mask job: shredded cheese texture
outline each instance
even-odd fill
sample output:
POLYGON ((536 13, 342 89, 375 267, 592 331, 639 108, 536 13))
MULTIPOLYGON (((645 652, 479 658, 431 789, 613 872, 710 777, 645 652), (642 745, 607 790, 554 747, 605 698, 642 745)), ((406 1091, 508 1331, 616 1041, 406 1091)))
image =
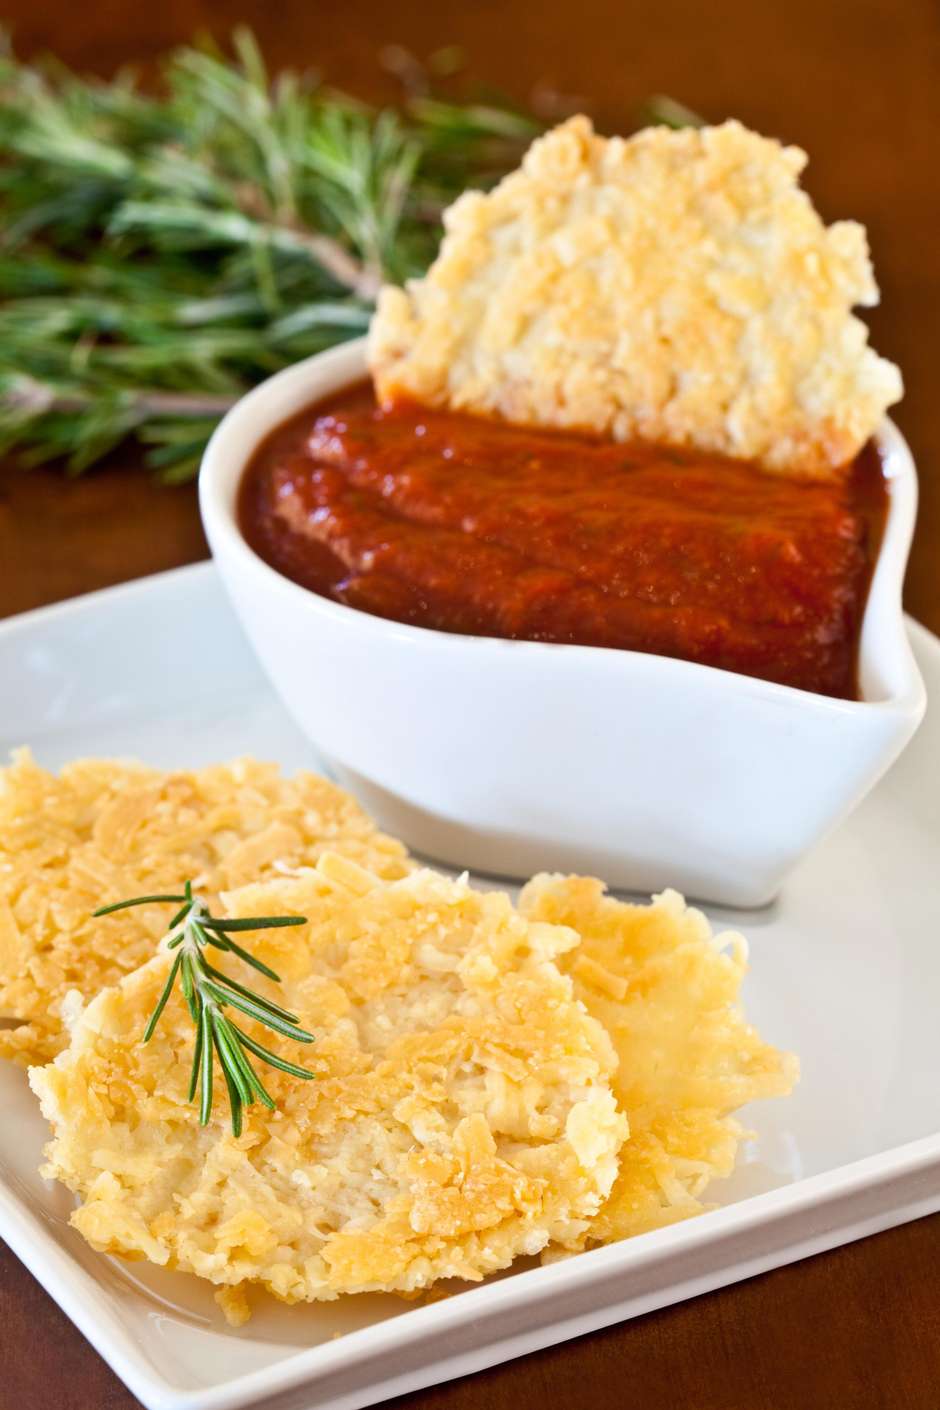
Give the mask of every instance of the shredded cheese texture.
POLYGON ((798 1077, 797 1058, 767 1045, 743 1017, 738 993, 747 968, 747 942, 735 933, 713 935, 708 920, 673 891, 667 891, 647 905, 622 903, 606 895, 602 882, 589 878, 542 875, 533 879, 520 894, 520 909, 530 920, 573 927, 581 940, 558 961, 574 981, 575 993, 611 1036, 619 1061, 614 1086, 619 1106, 629 1120, 630 1136, 621 1153, 619 1173, 610 1197, 586 1232, 583 1243, 610 1242, 681 1220, 709 1208, 701 1199, 710 1180, 730 1175, 744 1131, 730 1114, 749 1101, 788 1094, 798 1077))
POLYGON ((326 849, 338 852, 391 879, 410 870, 403 845, 379 832, 352 797, 330 781, 306 772, 285 780, 276 766, 243 759, 194 771, 163 772, 134 763, 87 759, 71 763, 57 776, 39 767, 24 749, 0 773, 0 1017, 20 1020, 20 1026, 0 1030, 0 1055, 24 1063, 48 1061, 68 1043, 68 1022, 87 1000, 151 958, 171 912, 164 906, 134 908, 95 921, 91 913, 103 904, 133 896, 178 890, 186 878, 214 904, 220 891, 298 867, 313 866, 326 849))
POLYGON ((598 432, 620 440, 654 441, 759 461, 769 470, 796 476, 827 478, 853 458, 903 391, 899 370, 868 347, 866 327, 850 310, 878 302, 864 227, 848 220, 825 226, 798 182, 806 154, 749 131, 736 121, 702 130, 650 128, 629 139, 598 137, 585 117, 574 117, 534 143, 518 169, 489 193, 465 193, 445 214, 445 240, 426 277, 382 292, 372 325, 369 358, 379 396, 504 417, 511 422, 598 432))
POLYGON ((554 960, 578 944, 573 930, 522 918, 503 894, 483 894, 425 870, 385 883, 347 859, 327 853, 304 878, 246 886, 222 898, 229 915, 301 914, 310 918, 303 928, 257 932, 252 949, 283 978, 269 993, 296 1013, 317 1042, 308 1049, 248 1027, 294 1061, 300 1053, 318 1078, 310 1083, 264 1069, 279 1110, 249 1109, 241 1138, 232 1136, 223 1092, 205 1129, 187 1098, 193 1026, 178 992, 170 999, 152 1042, 142 1047, 139 1035, 168 972, 166 952, 94 999, 74 1026, 70 1047, 53 1064, 29 1073, 54 1132, 44 1173, 62 1180, 82 1197, 72 1222, 96 1249, 191 1271, 221 1285, 260 1283, 288 1303, 374 1290, 413 1292, 444 1278, 476 1280, 548 1245, 577 1249, 612 1188, 627 1125, 610 1088, 617 1057, 602 1026, 579 1003, 554 960))

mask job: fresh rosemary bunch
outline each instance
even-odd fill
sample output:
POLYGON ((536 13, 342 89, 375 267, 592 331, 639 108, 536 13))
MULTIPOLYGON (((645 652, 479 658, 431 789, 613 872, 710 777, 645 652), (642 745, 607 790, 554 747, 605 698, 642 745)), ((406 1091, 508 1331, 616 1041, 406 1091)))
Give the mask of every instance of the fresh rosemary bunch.
POLYGON ((210 47, 181 49, 165 63, 161 97, 147 96, 126 76, 109 83, 81 78, 57 65, 27 66, 0 52, 0 450, 19 448, 28 463, 63 456, 78 473, 131 433, 148 446, 146 461, 168 481, 192 476, 207 436, 226 407, 253 383, 297 359, 364 332, 381 280, 399 281, 426 268, 438 244, 440 211, 466 186, 490 183, 515 163, 540 124, 506 107, 414 99, 406 112, 374 111, 306 76, 286 72, 271 80, 252 36, 243 29, 234 35, 234 61, 210 47))
MULTIPOLYGON (((287 364, 364 332, 379 284, 421 273, 436 252, 442 209, 464 188, 489 185, 514 166, 542 123, 502 103, 449 103, 423 93, 408 99, 402 112, 373 110, 301 73, 269 76, 254 39, 244 28, 234 34, 232 60, 210 45, 180 49, 166 61, 159 96, 143 93, 127 75, 108 83, 80 77, 57 64, 24 65, 0 44, 0 452, 16 448, 28 464, 64 456, 71 473, 81 472, 130 434, 146 445, 145 461, 169 483, 193 477, 208 435, 225 409, 248 387, 287 364)), ((694 116, 667 99, 655 98, 644 107, 644 119, 680 126, 694 116)))
POLYGON ((298 1026, 297 1017, 216 969, 206 956, 209 946, 232 953, 275 982, 279 982, 278 974, 232 939, 232 932, 305 924, 305 917, 283 916, 237 919, 214 918, 187 880, 182 893, 150 895, 117 902, 95 910, 94 917, 102 917, 130 907, 163 902, 183 903, 168 925, 166 947, 176 952, 167 980, 142 1036, 144 1044, 151 1039, 178 977, 196 1032, 188 1100, 200 1096, 199 1121, 206 1126, 212 1109, 214 1057, 218 1059, 228 1094, 234 1136, 241 1135, 244 1108, 259 1100, 272 1111, 276 1107, 247 1054, 304 1081, 315 1074, 284 1059, 255 1040, 223 1012, 231 1007, 279 1034, 302 1043, 314 1042, 313 1036, 298 1026))

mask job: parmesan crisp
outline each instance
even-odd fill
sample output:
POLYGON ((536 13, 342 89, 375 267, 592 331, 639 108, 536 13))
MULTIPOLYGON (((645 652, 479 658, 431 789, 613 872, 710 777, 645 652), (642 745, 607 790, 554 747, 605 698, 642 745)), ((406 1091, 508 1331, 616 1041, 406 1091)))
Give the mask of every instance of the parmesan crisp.
POLYGON ((631 1127, 612 1194, 587 1231, 584 1242, 610 1242, 671 1223, 705 1211, 702 1195, 710 1181, 731 1174, 744 1130, 730 1114, 749 1101, 788 1094, 799 1076, 797 1058, 770 1047, 744 1019, 738 996, 746 969, 747 943, 733 932, 713 936, 707 918, 670 890, 645 905, 625 903, 606 896, 602 882, 589 878, 540 875, 523 888, 519 910, 532 920, 574 927, 581 943, 560 958, 560 966, 572 976, 576 994, 610 1034, 620 1061, 613 1089, 631 1127))
POLYGON ((523 424, 588 430, 624 440, 660 442, 759 461, 768 470, 795 476, 827 478, 857 453, 903 390, 899 370, 868 347, 866 327, 850 310, 878 302, 864 227, 848 220, 825 226, 797 181, 807 159, 803 152, 750 132, 737 122, 695 130, 646 129, 629 139, 597 137, 586 117, 574 117, 534 143, 518 169, 488 194, 466 193, 445 213, 445 239, 427 277, 382 292, 370 333, 369 358, 380 400, 405 397, 523 424))
POLYGON ((186 878, 213 903, 220 891, 288 869, 314 865, 326 848, 354 859, 386 878, 400 877, 410 869, 402 844, 382 834, 350 795, 326 779, 305 772, 284 780, 275 765, 244 759, 192 771, 161 772, 136 763, 89 759, 72 762, 57 776, 38 767, 27 750, 20 750, 9 768, 0 770, 0 1016, 20 1020, 20 1026, 0 1030, 0 1055, 25 1063, 48 1061, 68 1043, 66 1018, 101 989, 151 958, 170 914, 166 905, 139 907, 95 921, 91 913, 102 904, 139 895, 179 890, 186 878))
MULTIPOLYGON (((386 883, 350 861, 328 853, 302 878, 247 886, 222 897, 228 915, 303 914, 305 927, 257 931, 251 949, 282 976, 280 986, 253 975, 252 983, 292 1011, 317 1041, 304 1049, 238 1017, 257 1037, 317 1074, 309 1083, 265 1067, 264 1076, 279 1109, 249 1108, 241 1138, 232 1135, 224 1094, 218 1093, 206 1128, 187 1097, 194 1027, 177 988, 147 1046, 139 1038, 167 975, 167 951, 93 1000, 73 1028, 70 1047, 52 1064, 29 1074, 54 1133, 44 1173, 64 1181, 82 1200, 71 1221, 96 1249, 195 1273, 220 1285, 261 1284, 288 1303, 377 1290, 411 1293, 446 1278, 476 1280, 548 1245, 578 1248, 613 1186, 627 1125, 610 1089, 617 1058, 605 1029, 580 1005, 554 959, 578 945, 573 930, 521 917, 504 894, 484 894, 426 870, 386 883)), ((244 1317, 244 1299, 234 1298, 234 1316, 244 1317)))

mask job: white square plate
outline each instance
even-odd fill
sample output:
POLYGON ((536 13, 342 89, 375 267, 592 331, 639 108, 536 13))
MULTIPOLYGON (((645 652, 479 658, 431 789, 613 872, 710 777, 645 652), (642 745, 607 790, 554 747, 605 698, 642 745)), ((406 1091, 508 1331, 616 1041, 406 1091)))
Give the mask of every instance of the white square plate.
MULTIPOLYGON (((770 1040, 799 1052, 804 1076, 793 1098, 748 1108, 744 1119, 756 1132, 732 1178, 711 1191, 723 1208, 697 1219, 544 1268, 529 1268, 424 1307, 377 1295, 289 1309, 259 1295, 253 1320, 237 1332, 227 1329, 206 1285, 187 1277, 94 1255, 67 1223, 72 1198, 35 1174, 46 1132, 21 1070, 0 1063, 0 1233, 149 1410, 190 1410, 257 1405, 276 1410, 349 1410, 491 1365, 940 1209, 940 890, 935 883, 940 835, 940 723, 929 716, 913 744, 863 807, 797 871, 775 907, 752 913, 711 913, 745 931, 751 941, 752 971, 745 986, 748 1012, 770 1040)), ((13 619, 0 626, 0 750, 28 742, 46 766, 87 754, 132 755, 161 766, 190 766, 243 753, 278 759, 286 768, 317 766, 309 745, 278 704, 242 638, 211 565, 198 565, 13 619)), ((940 690, 940 642, 912 623, 911 639, 929 690, 940 690)))

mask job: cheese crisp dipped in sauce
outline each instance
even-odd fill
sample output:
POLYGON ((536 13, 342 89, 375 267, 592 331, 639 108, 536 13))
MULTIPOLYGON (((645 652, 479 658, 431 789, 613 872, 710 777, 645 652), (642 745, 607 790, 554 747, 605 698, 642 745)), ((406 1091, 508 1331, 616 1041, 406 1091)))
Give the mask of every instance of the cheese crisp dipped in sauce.
POLYGON ((866 327, 850 310, 879 301, 863 226, 849 220, 825 226, 797 182, 807 155, 749 131, 737 122, 681 132, 652 127, 628 139, 598 137, 585 117, 574 117, 532 145, 521 166, 489 193, 465 192, 444 215, 445 239, 426 278, 383 290, 370 333, 370 364, 382 403, 403 397, 529 425, 591 431, 617 439, 687 446, 758 462, 771 473, 827 480, 853 459, 902 390, 899 370, 868 347, 866 327))
POLYGON ((239 501, 242 533, 267 563, 311 590, 374 615, 454 633, 625 649, 680 658, 832 696, 855 699, 857 641, 886 508, 885 476, 869 437, 902 388, 896 367, 875 355, 851 306, 878 300, 863 229, 850 221, 825 227, 796 180, 806 157, 732 123, 700 131, 641 133, 628 141, 596 137, 586 119, 573 119, 534 144, 520 169, 489 194, 467 193, 447 213, 442 251, 424 280, 384 291, 370 335, 369 357, 377 391, 354 387, 296 417, 268 438, 247 468, 239 501))

